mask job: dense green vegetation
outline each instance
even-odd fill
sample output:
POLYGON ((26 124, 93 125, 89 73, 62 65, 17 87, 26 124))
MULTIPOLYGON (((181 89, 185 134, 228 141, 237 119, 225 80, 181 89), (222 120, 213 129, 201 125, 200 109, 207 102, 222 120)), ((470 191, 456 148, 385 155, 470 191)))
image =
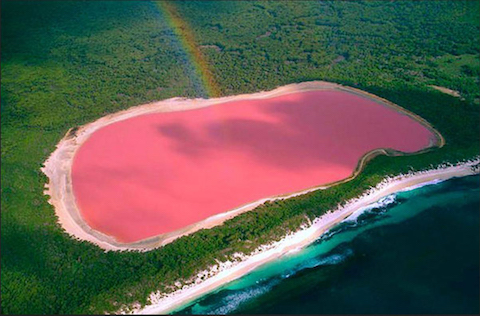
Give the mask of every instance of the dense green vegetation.
POLYGON ((291 2, 283 1, 239 2, 223 1, 219 3, 201 4, 197 2, 186 2, 179 6, 179 12, 196 26, 198 42, 202 45, 216 45, 223 50, 204 49, 214 68, 217 80, 227 94, 250 91, 266 87, 271 88, 295 81, 322 79, 365 85, 396 85, 398 81, 417 85, 434 84, 461 91, 464 96, 470 100, 478 97, 478 73, 480 66, 478 55, 479 40, 477 35, 479 15, 478 2, 465 2, 423 1, 419 3, 412 1, 381 2, 375 1, 354 2, 342 1, 314 1, 291 2), (465 67, 464 71, 447 66, 450 64, 465 67))
POLYGON ((162 248, 145 253, 125 252, 106 252, 93 245, 70 238, 56 222, 54 211, 43 194, 43 187, 47 180, 39 168, 69 128, 81 125, 109 113, 154 100, 178 96, 203 96, 205 91, 179 42, 154 3, 141 1, 24 1, 1 1, 1 133, 1 313, 90 313, 117 310, 121 303, 145 302, 147 295, 157 289, 167 290, 177 279, 186 278, 238 250, 248 253, 262 243, 277 239, 346 199, 354 197, 380 181, 385 174, 396 174, 413 169, 420 170, 447 160, 453 162, 480 155, 479 140, 479 7, 477 1, 384 1, 348 2, 344 1, 240 2, 176 2, 177 9, 194 31, 198 45, 217 45, 220 49, 202 48, 223 95, 271 89, 279 85, 310 80, 326 80, 359 87, 396 103, 424 117, 443 134, 447 142, 446 147, 416 156, 390 157, 381 156, 373 159, 359 177, 345 184, 285 201, 266 204, 210 230, 204 230, 178 240, 162 248), (431 84, 459 90, 464 100, 450 96, 429 88, 431 84))

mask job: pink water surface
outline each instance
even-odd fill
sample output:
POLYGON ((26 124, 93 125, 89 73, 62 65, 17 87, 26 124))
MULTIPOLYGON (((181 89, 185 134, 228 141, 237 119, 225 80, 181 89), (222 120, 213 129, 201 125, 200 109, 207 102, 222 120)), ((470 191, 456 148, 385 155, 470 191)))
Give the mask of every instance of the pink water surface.
POLYGON ((121 242, 133 242, 179 229, 185 226, 262 198, 296 191, 346 178, 353 172, 361 156, 375 148, 391 148, 406 152, 414 152, 428 146, 433 137, 430 131, 409 117, 363 97, 340 91, 313 91, 289 94, 265 100, 236 101, 195 110, 145 115, 112 124, 97 131, 82 145, 75 156, 72 171, 73 190, 82 216, 92 228, 109 235, 121 242))

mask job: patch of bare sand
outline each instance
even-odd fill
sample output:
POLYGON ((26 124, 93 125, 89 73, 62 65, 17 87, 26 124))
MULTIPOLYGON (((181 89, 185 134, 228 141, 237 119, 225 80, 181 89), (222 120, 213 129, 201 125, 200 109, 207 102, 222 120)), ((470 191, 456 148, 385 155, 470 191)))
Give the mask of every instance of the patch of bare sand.
POLYGON ((429 86, 437 90, 446 94, 448 94, 455 97, 459 97, 461 96, 459 92, 451 89, 439 86, 431 85, 429 86))

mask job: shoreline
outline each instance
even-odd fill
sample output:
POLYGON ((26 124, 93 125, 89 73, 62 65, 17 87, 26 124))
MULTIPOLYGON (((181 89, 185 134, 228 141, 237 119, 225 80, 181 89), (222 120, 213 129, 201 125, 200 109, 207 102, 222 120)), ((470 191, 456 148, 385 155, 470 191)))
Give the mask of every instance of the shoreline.
POLYGON ((361 90, 332 83, 320 81, 312 81, 283 86, 269 91, 210 99, 196 99, 174 98, 152 103, 136 106, 116 113, 110 114, 90 123, 70 129, 57 145, 55 150, 45 162, 41 170, 49 178, 49 183, 45 185, 44 193, 50 197, 49 202, 54 208, 60 225, 71 236, 76 239, 89 241, 106 250, 129 250, 146 251, 160 247, 178 238, 195 232, 201 229, 214 227, 221 224, 225 221, 243 213, 251 210, 267 201, 271 201, 289 198, 316 190, 323 189, 349 181, 356 177, 363 169, 367 161, 376 156, 382 154, 390 156, 419 154, 444 145, 445 141, 442 135, 425 120, 417 115, 389 101, 361 90), (389 107, 411 118, 429 129, 436 138, 428 147, 414 153, 405 153, 381 148, 365 153, 361 158, 350 176, 342 180, 332 183, 327 183, 300 191, 264 198, 209 217, 203 220, 174 231, 131 243, 123 243, 116 241, 114 237, 105 234, 90 227, 84 220, 76 204, 72 186, 71 173, 75 153, 91 134, 101 128, 119 121, 142 115, 165 112, 192 110, 233 101, 263 99, 299 92, 313 91, 314 90, 337 90, 352 93, 389 107))
POLYGON ((402 191, 413 190, 426 185, 438 183, 452 178, 468 176, 480 173, 478 166, 480 162, 480 156, 475 159, 454 165, 441 165, 434 169, 404 174, 394 177, 387 177, 374 188, 372 188, 360 197, 347 201, 345 205, 330 211, 316 219, 307 227, 303 227, 298 231, 288 235, 279 241, 260 247, 248 256, 238 254, 235 258, 240 259, 234 262, 228 261, 212 267, 198 274, 195 279, 186 282, 191 282, 175 291, 168 294, 157 292, 151 293, 149 299, 151 304, 142 308, 137 303, 131 308, 124 307, 119 313, 140 314, 164 314, 174 311, 182 306, 199 298, 223 285, 241 277, 258 267, 289 253, 298 251, 316 240, 329 229, 347 218, 358 210, 371 204, 389 195, 402 191))

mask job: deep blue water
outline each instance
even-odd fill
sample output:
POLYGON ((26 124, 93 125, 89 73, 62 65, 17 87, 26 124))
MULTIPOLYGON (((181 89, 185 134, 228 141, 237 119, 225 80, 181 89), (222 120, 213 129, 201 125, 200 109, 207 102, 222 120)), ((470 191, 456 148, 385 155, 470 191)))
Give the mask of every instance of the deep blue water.
POLYGON ((479 314, 479 272, 480 176, 471 176, 451 180, 392 195, 370 208, 333 228, 313 244, 296 253, 287 255, 263 266, 247 275, 216 290, 176 312, 182 314, 257 314, 274 313, 278 314, 393 313, 460 313, 479 314))

